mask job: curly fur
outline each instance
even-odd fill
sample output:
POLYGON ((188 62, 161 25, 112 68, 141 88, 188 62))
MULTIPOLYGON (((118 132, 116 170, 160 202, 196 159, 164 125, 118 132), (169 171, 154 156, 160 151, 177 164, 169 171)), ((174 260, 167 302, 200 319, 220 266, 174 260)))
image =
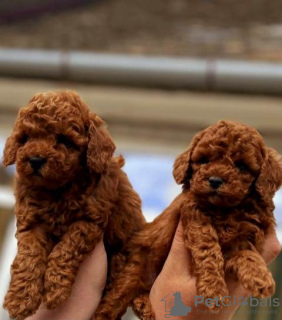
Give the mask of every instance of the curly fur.
POLYGON ((241 286, 254 296, 268 297, 274 293, 275 285, 273 278, 261 256, 262 247, 266 234, 275 226, 273 196, 282 183, 282 165, 280 156, 272 149, 266 147, 259 133, 253 128, 237 123, 221 121, 196 135, 188 149, 175 160, 173 173, 176 182, 183 185, 183 191, 162 214, 146 226, 131 239, 129 246, 131 252, 127 263, 121 273, 112 284, 110 289, 102 301, 94 317, 95 320, 119 319, 129 304, 133 305, 134 312, 143 320, 155 319, 149 298, 149 292, 168 255, 179 219, 181 219, 184 229, 184 242, 192 257, 192 268, 196 281, 197 294, 207 298, 222 297, 229 294, 224 276, 228 273, 240 282, 241 286), (217 189, 212 188, 208 179, 214 176, 222 178, 224 183, 217 189))
POLYGON ((43 301, 49 309, 54 309, 68 298, 80 264, 103 237, 109 260, 108 285, 110 284, 124 265, 128 253, 124 247, 132 233, 141 229, 145 221, 141 212, 141 201, 129 182, 124 172, 120 169, 124 163, 123 157, 113 157, 115 146, 101 118, 90 112, 87 106, 74 91, 37 93, 25 107, 20 110, 13 132, 6 142, 3 161, 6 166, 16 162, 17 173, 16 184, 16 205, 18 253, 11 267, 11 281, 9 290, 5 298, 4 307, 8 310, 11 317, 20 320, 34 314, 43 301), (44 165, 38 170, 34 170, 30 163, 30 158, 39 156, 45 159, 44 165))

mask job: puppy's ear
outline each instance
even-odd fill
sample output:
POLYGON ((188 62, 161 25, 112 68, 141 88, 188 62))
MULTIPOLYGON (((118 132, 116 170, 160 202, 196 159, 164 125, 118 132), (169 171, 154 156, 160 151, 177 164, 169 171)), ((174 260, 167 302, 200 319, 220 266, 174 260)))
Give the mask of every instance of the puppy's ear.
POLYGON ((89 138, 87 154, 87 164, 90 169, 91 170, 96 172, 101 173, 106 170, 114 153, 115 149, 115 145, 109 133, 105 127, 105 123, 101 118, 91 112, 89 116, 88 130, 89 138))
POLYGON ((256 189, 259 194, 264 201, 267 202, 271 201, 273 197, 277 190, 281 187, 282 183, 282 157, 274 149, 270 148, 266 148, 264 158, 264 162, 262 165, 260 174, 256 182, 256 189))
POLYGON ((175 180, 178 184, 180 184, 184 183, 185 179, 189 173, 191 162, 191 158, 193 150, 201 139, 204 134, 204 132, 199 132, 193 139, 190 145, 186 151, 185 151, 177 157, 174 163, 173 175, 175 180))
POLYGON ((20 144, 17 138, 17 133, 16 135, 17 129, 17 124, 16 122, 13 133, 8 138, 5 145, 3 155, 3 165, 6 166, 10 165, 15 163, 17 151, 20 146, 20 144))

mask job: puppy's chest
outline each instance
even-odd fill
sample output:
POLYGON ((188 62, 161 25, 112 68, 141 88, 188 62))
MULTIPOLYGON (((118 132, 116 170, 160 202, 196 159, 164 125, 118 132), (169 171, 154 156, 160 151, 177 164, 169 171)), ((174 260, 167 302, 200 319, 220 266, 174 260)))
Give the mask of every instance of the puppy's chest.
POLYGON ((39 213, 38 218, 46 231, 48 233, 57 237, 61 237, 65 233, 66 233, 72 223, 79 220, 83 219, 86 205, 86 203, 80 199, 70 200, 72 201, 63 200, 56 202, 46 202, 44 206, 43 204, 39 213))
POLYGON ((231 248, 237 248, 239 244, 243 247, 239 249, 245 249, 244 246, 244 243, 251 243, 256 246, 257 242, 257 236, 260 231, 260 221, 258 215, 251 212, 246 212, 242 210, 238 209, 228 213, 226 216, 216 216, 212 218, 212 223, 217 232, 218 237, 223 251, 229 250, 231 248))

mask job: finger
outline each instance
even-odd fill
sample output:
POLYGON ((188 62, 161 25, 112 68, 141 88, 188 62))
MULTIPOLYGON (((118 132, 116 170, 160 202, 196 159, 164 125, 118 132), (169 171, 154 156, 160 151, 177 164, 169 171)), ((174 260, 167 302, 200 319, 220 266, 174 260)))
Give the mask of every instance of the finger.
POLYGON ((270 231, 266 237, 265 242, 263 247, 263 251, 262 255, 266 263, 270 263, 272 261, 280 254, 281 250, 281 246, 278 239, 276 234, 274 230, 272 231, 270 231))
POLYGON ((107 273, 107 258, 103 242, 100 242, 95 248, 93 252, 85 260, 81 265, 72 289, 72 294, 66 302, 56 310, 48 310, 42 305, 35 315, 25 320, 51 320, 49 319, 64 320, 74 319, 81 320, 89 320, 94 313, 101 299, 103 289, 105 285, 107 273))
POLYGON ((172 245, 167 259, 164 266, 163 271, 168 272, 168 274, 176 274, 180 276, 191 276, 191 255, 190 253, 185 247, 183 236, 183 227, 181 221, 180 221, 176 230, 172 245))
POLYGON ((102 241, 96 245, 95 249, 85 260, 81 265, 78 273, 76 277, 76 281, 73 289, 75 293, 83 291, 85 287, 85 279, 87 279, 89 289, 93 288, 92 289, 96 291, 99 290, 103 291, 106 282, 107 274, 107 257, 103 241, 102 241))

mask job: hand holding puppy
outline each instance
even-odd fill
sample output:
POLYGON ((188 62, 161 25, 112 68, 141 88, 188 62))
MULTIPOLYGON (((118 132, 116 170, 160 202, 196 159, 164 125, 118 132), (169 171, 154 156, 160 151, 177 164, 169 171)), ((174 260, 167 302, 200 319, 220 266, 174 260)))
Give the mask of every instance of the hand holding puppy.
MULTIPOLYGON (((236 296, 237 302, 234 306, 233 302, 230 307, 225 307, 222 312, 212 314, 207 306, 202 303, 195 307, 195 296, 197 296, 196 283, 196 279, 193 275, 191 257, 191 253, 186 249, 183 238, 183 226, 179 222, 170 252, 161 272, 154 283, 150 293, 150 299, 155 315, 155 319, 164 320, 164 302, 162 300, 165 295, 177 289, 182 295, 182 300, 185 305, 191 307, 191 311, 187 314, 187 319, 192 320, 198 320, 204 313, 206 320, 224 320, 231 319, 234 313, 240 305, 237 301, 241 297, 247 297, 251 294, 241 287, 239 282, 235 281, 231 277, 227 277, 226 280, 228 290, 231 297, 236 296)), ((262 256, 266 263, 268 264, 278 256, 281 250, 281 246, 275 233, 271 232, 266 237, 263 247, 262 256)), ((174 316, 174 319, 185 319, 182 317, 178 318, 174 316)))

